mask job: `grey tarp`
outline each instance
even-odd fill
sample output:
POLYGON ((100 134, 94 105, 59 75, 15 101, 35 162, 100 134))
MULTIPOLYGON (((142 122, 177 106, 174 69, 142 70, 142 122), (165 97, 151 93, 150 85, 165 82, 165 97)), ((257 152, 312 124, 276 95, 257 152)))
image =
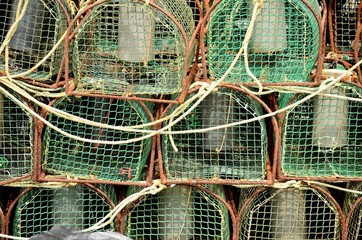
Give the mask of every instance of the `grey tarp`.
POLYGON ((30 238, 29 240, 131 240, 130 238, 126 237, 119 233, 113 232, 98 232, 88 233, 76 232, 69 229, 63 226, 55 225, 50 231, 39 234, 38 234, 30 238))

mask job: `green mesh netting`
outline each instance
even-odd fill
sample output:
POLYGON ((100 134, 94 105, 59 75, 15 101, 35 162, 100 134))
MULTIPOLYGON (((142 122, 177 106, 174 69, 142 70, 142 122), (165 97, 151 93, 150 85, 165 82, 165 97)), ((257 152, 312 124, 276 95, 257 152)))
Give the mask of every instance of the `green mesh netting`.
MULTIPOLYGON (((282 146, 281 165, 283 175, 290 176, 319 177, 362 177, 362 153, 361 149, 362 137, 362 103, 356 101, 333 98, 328 96, 318 96, 286 112, 283 123, 282 130, 283 134, 282 139, 282 146)), ((352 86, 347 85, 343 85, 327 91, 331 94, 337 94, 343 97, 351 97, 361 99, 362 90, 352 86)), ((300 95, 296 97, 292 94, 280 94, 279 107, 282 108, 293 102, 301 99, 307 95, 300 95)))
MULTIPOLYGON (((30 237, 36 234, 49 230, 55 225, 62 225, 74 230, 81 230, 92 226, 108 214, 112 209, 109 202, 103 196, 91 189, 80 185, 73 187, 55 189, 39 188, 35 188, 20 198, 15 210, 12 228, 12 235, 22 237, 30 237)), ((112 201, 116 202, 116 195, 112 186, 101 186, 99 187, 112 201)), ((116 231, 116 223, 111 223, 99 231, 111 230, 116 231)))
MULTIPOLYGON (((171 145, 170 140, 167 136, 163 136, 163 161, 166 171, 169 180, 180 179, 196 179, 201 180, 210 179, 219 180, 217 179, 236 180, 244 179, 251 180, 260 180, 264 179, 267 154, 267 136, 265 122, 262 120, 245 124, 202 133, 178 134, 172 135, 179 152, 175 152, 171 145)), ((254 100, 240 92, 220 88, 218 92, 211 93, 206 99, 185 118, 174 126, 172 130, 176 131, 185 130, 195 130, 217 126, 249 119, 262 115, 263 113, 262 107, 254 100)))
MULTIPOLYGON (((77 33, 75 40, 75 49, 73 57, 76 79, 78 83, 78 91, 89 91, 99 93, 123 95, 121 94, 172 93, 180 90, 182 78, 184 74, 184 66, 186 46, 180 30, 171 19, 159 10, 141 1, 121 0, 111 0, 95 8, 77 33)), ((189 39, 195 28, 192 11, 185 0, 158 0, 154 2, 171 14, 182 26, 189 39)), ((189 60, 192 60, 192 52, 189 60)))
MULTIPOLYGON (((21 73, 37 64, 41 59, 45 57, 55 44, 61 37, 67 28, 67 24, 65 14, 56 0, 29 0, 25 15, 19 23, 17 30, 9 43, 9 68, 11 74, 21 73)), ((43 63, 37 70, 28 76, 37 80, 50 80, 50 77, 58 73, 63 55, 62 44, 48 60, 43 63)), ((8 1, 1 1, 0 6, 1 15, 0 18, 0 41, 2 45, 5 37, 15 20, 17 7, 20 0, 8 1)), ((4 63, 5 51, 3 51, 0 57, 0 71, 5 71, 4 63)))
MULTIPOLYGON (((313 67, 318 54, 319 44, 319 30, 318 21, 308 7, 301 0, 263 0, 262 9, 255 23, 253 34, 248 47, 248 61, 251 72, 262 82, 271 82, 275 83, 286 82, 300 82, 307 81, 309 74, 313 67)), ((224 0, 217 7, 211 15, 207 36, 208 46, 208 52, 209 72, 212 79, 219 79, 226 71, 231 64, 242 45, 252 15, 253 1, 247 0, 236 1, 232 0, 224 0)), ((246 73, 244 57, 241 57, 229 76, 225 81, 229 83, 254 82, 246 73)), ((317 12, 319 11, 318 1, 314 0, 308 1, 313 5, 317 12)))
MULTIPOLYGON (((33 169, 33 147, 34 149, 33 140, 33 118, 28 113, 23 110, 15 103, 4 95, 0 94, 0 181, 4 181, 23 176, 23 175, 32 173, 33 169)), ((22 101, 20 97, 11 91, 10 91, 16 98, 22 101)))
POLYGON ((241 217, 239 240, 249 239, 262 240, 286 239, 290 240, 313 239, 324 239, 335 240, 340 239, 341 229, 341 225, 336 207, 330 199, 324 195, 311 188, 306 187, 302 187, 297 189, 293 188, 281 189, 267 189, 256 196, 246 207, 241 217))
POLYGON ((357 24, 357 13, 358 5, 360 4, 360 0, 354 0, 342 1, 334 0, 333 9, 330 13, 332 14, 333 18, 333 24, 332 29, 334 33, 334 41, 338 52, 345 53, 352 53, 353 51, 356 34, 357 24))
MULTIPOLYGON (((230 239, 229 220, 228 212, 225 206, 214 197, 197 189, 186 186, 178 185, 162 191, 156 195, 150 195, 143 197, 128 211, 125 226, 124 234, 135 240, 147 239, 151 240, 188 239, 219 239, 221 240, 230 239)), ((225 195, 222 186, 208 186, 212 191, 225 199, 225 195)), ((128 192, 128 196, 136 192, 141 188, 131 187, 128 192)))
MULTIPOLYGON (((349 223, 347 227, 347 239, 350 240, 357 240, 362 238, 362 224, 361 226, 362 218, 362 205, 360 202, 357 207, 354 210, 350 218, 349 219, 349 223)), ((343 211, 346 216, 350 212, 352 207, 356 200, 360 199, 360 195, 358 195, 351 193, 347 192, 345 198, 345 200, 343 206, 343 211)), ((350 182, 347 186, 349 190, 350 189, 360 191, 362 190, 362 186, 361 183, 354 183, 350 182)))
MULTIPOLYGON (((150 138, 132 143, 119 145, 111 145, 105 144, 89 143, 71 139, 49 128, 46 128, 43 143, 43 169, 52 174, 67 176, 71 176, 84 179, 93 179, 117 181, 138 181, 141 172, 148 158, 152 143, 152 139, 150 138)), ((84 97, 82 98, 64 98, 57 102, 55 106, 59 109, 86 119, 105 124, 117 126, 130 126, 139 125, 150 122, 150 119, 143 108, 135 101, 128 101, 122 100, 84 97)), ((83 138, 106 141, 114 141, 127 140, 143 136, 143 133, 127 132, 95 127, 60 118, 54 115, 49 115, 48 120, 56 126, 67 132, 83 138)), ((146 129, 151 130, 148 126, 146 129)))

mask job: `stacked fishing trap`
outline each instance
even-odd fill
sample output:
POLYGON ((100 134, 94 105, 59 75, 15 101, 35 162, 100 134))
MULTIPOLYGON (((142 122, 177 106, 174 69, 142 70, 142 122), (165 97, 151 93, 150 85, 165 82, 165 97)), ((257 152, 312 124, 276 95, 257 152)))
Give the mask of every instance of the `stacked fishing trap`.
MULTIPOLYGON (((53 0, 14 0, 0 2, 0 212, 0 233, 25 238, 49 231, 54 226, 66 227, 71 231, 93 232, 102 231, 119 232, 135 240, 188 240, 192 239, 257 240, 358 239, 362 237, 362 71, 360 67, 362 52, 362 0, 99 0, 95 1, 53 0)), ((1 234, 1 239, 12 239, 1 234)))

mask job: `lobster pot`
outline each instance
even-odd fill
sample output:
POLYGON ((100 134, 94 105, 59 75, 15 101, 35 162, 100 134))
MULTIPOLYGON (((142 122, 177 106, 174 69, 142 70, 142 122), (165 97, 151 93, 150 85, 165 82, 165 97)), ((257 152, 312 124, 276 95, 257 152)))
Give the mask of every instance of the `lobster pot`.
MULTIPOLYGON (((362 168, 360 163, 362 159, 361 148, 362 133, 360 112, 362 111, 362 104, 352 99, 347 100, 342 97, 349 97, 359 99, 361 95, 361 89, 348 85, 341 85, 328 90, 324 93, 329 95, 319 95, 287 111, 284 116, 282 126, 282 141, 281 166, 283 175, 293 177, 293 176, 314 178, 312 177, 327 177, 331 179, 342 178, 360 178, 362 173, 362 168), (332 97, 338 96, 343 98, 332 97)), ((302 99, 307 95, 280 94, 279 107, 282 108, 302 99)))
POLYGON ((192 48, 186 53, 186 45, 195 28, 192 10, 186 0, 155 0, 157 7, 152 4, 146 4, 142 1, 124 0, 111 0, 93 8, 89 16, 77 32, 75 39, 75 49, 73 57, 75 68, 75 77, 78 85, 78 91, 118 95, 127 94, 148 94, 173 93, 181 90, 181 81, 185 73, 185 63, 187 68, 191 62, 193 55, 192 48))
MULTIPOLYGON (((345 215, 350 214, 349 216, 347 228, 347 239, 350 240, 357 240, 362 238, 362 227, 361 223, 362 219, 362 211, 361 196, 359 195, 347 192, 346 194, 344 203, 343 208, 345 215)), ((360 191, 362 190, 362 186, 361 183, 354 183, 350 182, 352 183, 348 183, 347 187, 350 189, 360 191)))
MULTIPOLYGON (((245 206, 241 216, 239 239, 242 240, 246 239, 265 240, 285 239, 292 240, 323 239, 335 240, 340 239, 341 229, 341 224, 339 218, 337 206, 335 206, 332 200, 322 193, 312 188, 306 187, 300 187, 302 188, 267 189, 252 198, 250 202, 245 206)), ((240 207, 245 203, 241 202, 240 207)))
MULTIPOLYGON (((5 181, 17 178, 32 173, 33 169, 34 153, 34 145, 33 118, 12 100, 0 93, 0 181, 5 181)), ((24 104, 26 104, 16 93, 9 91, 16 98, 24 104)))
MULTIPOLYGON (((12 37, 9 45, 9 70, 11 74, 15 74, 23 72, 32 67, 42 60, 60 39, 67 28, 66 14, 56 0, 29 0, 23 17, 20 21, 16 31, 12 37)), ((63 55, 62 45, 61 44, 50 57, 35 71, 27 76, 40 81, 50 80, 51 76, 57 74, 59 70, 63 55)), ((16 19, 16 14, 20 0, 14 0, 12 1, 2 1, 0 4, 0 9, 2 12, 0 28, 0 34, 1 44, 3 44, 6 35, 16 19)), ((0 59, 0 70, 5 70, 5 51, 2 51, 0 59)))
MULTIPOLYGON (((269 83, 306 82, 310 73, 318 56, 320 37, 319 19, 320 13, 319 5, 317 0, 309 0, 312 10, 301 0, 265 0, 262 5, 261 10, 255 21, 252 35, 245 53, 247 57, 247 63, 242 55, 239 59, 235 66, 225 81, 230 83, 253 82, 246 71, 246 66, 249 66, 250 71, 262 82, 269 83)), ((246 36, 246 32, 251 22, 254 5, 252 0, 243 0, 239 1, 227 0, 221 2, 211 14, 207 35, 209 72, 210 76, 213 80, 219 79, 227 70, 239 51, 246 36)))
MULTIPOLYGON (((335 50, 340 53, 351 55, 353 54, 356 37, 356 32, 358 21, 358 7, 361 1, 359 0, 334 0, 328 13, 332 16, 332 23, 333 39, 335 50)), ((359 50, 361 46, 360 38, 356 40, 360 43, 358 43, 359 50)), ((358 51, 360 56, 362 54, 358 51)))
MULTIPOLYGON (((204 192, 199 189, 181 185, 167 188, 156 195, 147 195, 138 200, 127 212, 124 230, 124 234, 134 239, 149 239, 172 240, 176 239, 180 240, 197 239, 230 239, 229 221, 229 217, 227 209, 222 203, 213 196, 204 192)), ((225 195, 222 186, 213 186, 208 188, 225 200, 225 195)), ((140 188, 131 187, 128 192, 128 195, 135 193, 140 188)))
MULTIPOLYGON (((116 196, 113 187, 109 186, 99 186, 98 190, 80 185, 72 187, 51 189, 43 188, 34 188, 27 192, 19 200, 14 211, 14 218, 12 228, 12 235, 27 238, 32 236, 49 230, 55 225, 61 225, 74 230, 81 230, 92 226, 108 214, 112 209, 116 200, 116 196)), ((98 231, 104 231, 108 230, 117 231, 116 223, 114 222, 98 231)))
MULTIPOLYGON (((91 143, 73 139, 61 134, 50 128, 46 128, 43 141, 43 169, 47 172, 54 175, 71 176, 79 179, 96 180, 105 180, 117 182, 140 181, 140 174, 144 167, 149 155, 152 143, 152 139, 150 138, 126 144, 119 144, 91 143)), ((137 101, 85 97, 79 98, 61 98, 54 106, 61 110, 79 117, 99 123, 106 124, 113 126, 123 126, 127 127, 144 124, 150 122, 150 118, 145 109, 137 101)), ((79 137, 99 141, 123 141, 141 137, 145 134, 143 133, 122 131, 106 128, 92 126, 62 118, 49 113, 48 120, 62 130, 79 137)), ((144 130, 151 130, 147 126, 144 130)))
MULTIPOLYGON (((263 180, 265 176, 265 167, 267 159, 267 139, 266 126, 264 121, 260 120, 241 125, 227 127, 202 133, 174 134, 172 136, 178 151, 176 152, 171 145, 169 137, 163 135, 163 162, 166 172, 168 180, 187 180, 191 179, 204 180, 227 180, 234 181, 243 179, 250 180, 263 180)), ((224 88, 219 88, 219 91, 211 93, 206 99, 181 121, 172 128, 173 131, 196 130, 228 124, 254 118, 262 115, 263 111, 261 106, 256 100, 251 98, 240 92, 224 88)))

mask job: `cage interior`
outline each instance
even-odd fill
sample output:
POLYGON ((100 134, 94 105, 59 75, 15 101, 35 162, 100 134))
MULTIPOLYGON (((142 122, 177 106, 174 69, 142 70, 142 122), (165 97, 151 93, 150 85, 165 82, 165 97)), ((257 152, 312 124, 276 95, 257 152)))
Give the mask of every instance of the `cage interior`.
MULTIPOLYGON (((357 25, 358 21, 357 22, 358 7, 361 1, 359 0, 344 0, 340 1, 334 0, 332 7, 333 9, 330 10, 333 17, 333 28, 335 45, 338 52, 347 54, 351 55, 353 54, 356 34, 357 25)), ((359 48, 361 47, 361 43, 359 43, 359 48)), ((362 51, 358 51, 359 53, 362 51)))
MULTIPOLYGON (((265 121, 261 120, 235 126, 223 128, 203 133, 173 134, 172 136, 178 151, 176 152, 171 145, 169 137, 163 135, 163 161, 167 175, 169 180, 178 179, 198 179, 202 180, 209 179, 218 179, 237 180, 241 179, 260 180, 264 179, 267 154, 266 150, 267 146, 267 138, 265 121)), ((259 103, 240 92, 224 89, 219 89, 219 91, 212 93, 205 98, 203 102, 181 121, 172 128, 173 131, 193 130, 197 130, 231 123, 249 119, 262 115, 263 111, 259 103)))
POLYGON ((293 188, 281 189, 268 189, 255 196, 247 206, 242 214, 239 239, 267 240, 278 239, 288 239, 292 240, 309 239, 340 239, 340 223, 338 213, 335 206, 330 199, 323 194, 311 188, 302 187, 297 189, 293 188))
MULTIPOLYGON (((33 123, 33 118, 13 101, 0 93, 0 181, 8 180, 28 174, 32 173, 33 167, 33 123)), ((13 92, 11 92, 18 100, 23 101, 20 97, 13 92)))
MULTIPOLYGON (((21 73, 33 67, 45 57, 61 37, 67 28, 67 24, 65 14, 56 0, 29 0, 23 17, 20 21, 18 26, 9 44, 9 70, 11 74, 21 73)), ((2 14, 0 18, 0 41, 2 45, 6 36, 16 19, 16 13, 20 0, 6 0, 0 2, 0 10, 2 14)), ((63 54, 63 48, 59 47, 48 60, 47 60, 35 71, 27 76, 39 80, 49 80, 51 76, 56 74, 60 66, 63 54)), ((5 50, 0 55, 0 70, 5 70, 5 50)))
MULTIPOLYGON (((88 179, 99 179, 115 181, 138 181, 140 174, 144 167, 149 155, 153 139, 149 138, 143 140, 125 144, 115 144, 91 143, 78 140, 72 139, 50 128, 46 128, 43 143, 43 169, 52 174, 88 179)), ((150 118, 142 107, 136 101, 132 101, 98 98, 84 97, 82 98, 65 98, 60 100, 55 106, 59 109, 94 122, 116 126, 123 126, 127 127, 132 126, 139 125, 150 122, 150 118)), ((145 133, 122 131, 111 129, 92 126, 72 121, 50 114, 48 120, 62 130, 77 136, 88 139, 104 141, 117 141, 133 139, 143 136, 145 133)), ((142 129, 150 130, 150 126, 142 129)))
MULTIPOLYGON (((52 189, 42 188, 34 188, 21 197, 16 207, 14 215, 12 234, 21 237, 31 237, 36 234, 50 230, 55 225, 61 225, 74 230, 81 230, 92 226, 99 221, 109 213, 111 209, 110 203, 101 195, 90 188, 79 185, 74 187, 52 189)), ((110 186, 100 186, 100 188, 112 201, 116 200, 114 189, 110 186)), ((116 223, 114 222, 98 231, 112 230, 116 232, 116 223)))
MULTIPOLYGON (((119 0, 113 0, 96 7, 81 27, 75 39, 75 49, 73 57, 76 78, 78 82, 78 91, 87 91, 118 95, 122 94, 171 93, 179 91, 184 73, 186 44, 185 40, 189 39, 195 28, 192 10, 185 0, 159 0, 155 1, 162 9, 171 14, 180 25, 185 35, 169 17, 158 9, 141 1, 119 0)), ((188 59, 186 64, 190 64, 194 53, 190 50, 188 59)))
MULTIPOLYGON (((308 76, 313 67, 318 55, 319 43, 319 21, 320 9, 317 1, 313 0, 307 1, 313 6, 314 14, 301 0, 265 0, 262 5, 260 14, 256 18, 252 35, 247 48, 247 62, 242 55, 232 70, 228 77, 225 81, 230 83, 253 82, 254 80, 250 78, 246 70, 247 65, 252 73, 262 82, 304 82, 309 80, 308 76)), ((241 1, 225 0, 218 4, 217 8, 212 12, 207 34, 208 54, 209 71, 211 79, 218 79, 224 74, 231 64, 242 45, 245 38, 246 32, 250 24, 252 13, 254 6, 252 1, 243 0, 241 1)))
MULTIPOLYGON (((362 162, 361 145, 362 134, 361 121, 361 102, 355 101, 352 98, 361 99, 361 90, 349 85, 342 85, 331 89, 325 92, 327 95, 319 95, 309 100, 286 112, 283 121, 282 129, 283 133, 281 163, 283 175, 292 176, 323 177, 360 177, 362 173, 361 160, 362 162), (350 97, 349 100, 344 97, 350 97)), ((279 103, 281 108, 301 99, 307 95, 284 94, 280 96, 279 103)))
MULTIPOLYGON (((213 196, 194 188, 187 186, 178 185, 162 191, 156 195, 149 195, 142 198, 137 202, 128 210, 124 234, 135 240, 145 239, 156 240, 183 239, 230 239, 229 220, 228 211, 224 205, 213 196)), ((210 186, 211 190, 223 198, 225 198, 222 186, 210 186)), ((128 195, 137 192, 137 188, 131 187, 128 192, 128 195)))

